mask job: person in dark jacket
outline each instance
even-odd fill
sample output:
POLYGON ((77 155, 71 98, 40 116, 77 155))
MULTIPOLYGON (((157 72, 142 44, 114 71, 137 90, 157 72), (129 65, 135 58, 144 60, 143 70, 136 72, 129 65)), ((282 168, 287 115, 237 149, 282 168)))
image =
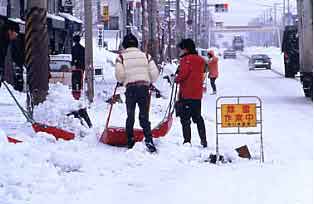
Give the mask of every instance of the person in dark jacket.
POLYGON ((15 82, 15 69, 14 71, 15 66, 16 66, 23 67, 24 55, 23 49, 21 50, 18 45, 19 45, 18 41, 17 40, 17 35, 19 31, 19 28, 17 24, 12 22, 8 22, 1 28, 0 33, 0 83, 1 85, 1 81, 6 81, 14 86, 15 82))
POLYGON ((81 36, 77 35, 73 37, 74 45, 72 48, 72 66, 75 66, 76 68, 77 69, 81 69, 84 73, 85 67, 85 49, 80 43, 81 38, 79 37, 81 36))
POLYGON ((201 101, 203 93, 202 87, 203 81, 203 77, 205 66, 205 61, 202 57, 198 56, 193 40, 189 39, 183 39, 178 45, 183 53, 180 60, 180 67, 176 77, 174 81, 180 85, 179 94, 179 99, 182 104, 182 111, 179 116, 181 122, 184 140, 183 144, 187 143, 191 144, 191 128, 190 126, 192 117, 193 122, 197 124, 197 127, 202 146, 205 148, 207 147, 206 133, 204 121, 201 115, 201 101))

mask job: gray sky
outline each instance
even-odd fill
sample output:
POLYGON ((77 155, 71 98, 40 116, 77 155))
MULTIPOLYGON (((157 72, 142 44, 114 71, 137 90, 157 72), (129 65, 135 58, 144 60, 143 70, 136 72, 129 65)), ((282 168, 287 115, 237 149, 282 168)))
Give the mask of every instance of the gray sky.
MULTIPOLYGON (((283 11, 282 6, 283 0, 209 0, 209 3, 215 3, 220 2, 229 4, 229 12, 227 13, 215 13, 215 19, 218 19, 224 21, 224 25, 247 25, 247 23, 251 20, 256 17, 262 16, 265 10, 272 8, 271 7, 263 6, 264 5, 268 5, 273 6, 274 3, 279 3, 282 5, 278 5, 277 10, 278 19, 279 19, 279 15, 281 16, 283 11)), ((290 0, 290 9, 296 13, 296 0, 290 0)), ((287 6, 287 1, 289 0, 286 0, 286 8, 287 6)))

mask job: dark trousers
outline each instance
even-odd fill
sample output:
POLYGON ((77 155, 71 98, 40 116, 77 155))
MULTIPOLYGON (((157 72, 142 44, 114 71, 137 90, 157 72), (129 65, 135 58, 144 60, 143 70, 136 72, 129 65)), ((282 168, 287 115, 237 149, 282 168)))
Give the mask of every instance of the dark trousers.
POLYGON ((216 92, 216 83, 215 85, 216 78, 210 78, 210 80, 211 86, 214 92, 216 92))
POLYGON ((148 110, 149 104, 149 87, 144 85, 133 85, 135 86, 130 86, 126 88, 126 93, 125 91, 126 99, 127 118, 126 123, 126 131, 128 142, 129 144, 133 139, 133 130, 135 119, 135 112, 136 104, 138 104, 139 110, 139 117, 140 125, 143 129, 144 134, 146 143, 152 142, 152 138, 151 127, 149 120, 149 114, 148 110))
POLYGON ((193 122, 197 124, 198 133, 201 140, 201 142, 206 142, 206 133, 204 121, 201 115, 201 100, 183 99, 181 99, 184 108, 182 114, 180 114, 180 119, 182 126, 183 135, 184 139, 184 142, 191 142, 191 126, 190 128, 191 122, 191 117, 193 121, 193 122))

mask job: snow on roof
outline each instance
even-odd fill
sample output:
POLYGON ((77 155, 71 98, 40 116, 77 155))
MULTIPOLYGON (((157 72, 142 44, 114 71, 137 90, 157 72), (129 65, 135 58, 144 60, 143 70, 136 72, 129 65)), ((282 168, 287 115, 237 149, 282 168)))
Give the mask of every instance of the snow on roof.
POLYGON ((61 21, 65 21, 65 19, 63 17, 48 13, 47 14, 47 18, 49 18, 61 21))
POLYGON ((75 17, 72 15, 68 13, 66 13, 60 12, 59 15, 71 21, 81 24, 83 23, 83 21, 76 17, 75 17))

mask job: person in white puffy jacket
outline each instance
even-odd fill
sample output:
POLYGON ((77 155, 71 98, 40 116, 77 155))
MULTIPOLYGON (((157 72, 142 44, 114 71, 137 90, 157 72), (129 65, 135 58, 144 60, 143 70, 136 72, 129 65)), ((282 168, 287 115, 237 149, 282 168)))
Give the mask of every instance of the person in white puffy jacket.
POLYGON ((117 81, 123 84, 126 88, 125 97, 126 95, 126 106, 127 112, 126 127, 127 145, 129 149, 133 147, 135 143, 134 139, 133 130, 135 118, 135 110, 136 104, 138 104, 139 110, 139 116, 140 124, 143 129, 144 134, 145 138, 145 143, 147 147, 149 152, 155 152, 156 148, 153 142, 151 130, 151 125, 149 119, 149 114, 148 110, 149 102, 149 88, 152 83, 156 81, 159 75, 159 71, 155 63, 150 55, 146 54, 139 49, 138 48, 138 40, 133 34, 129 34, 124 37, 122 44, 124 49, 119 56, 116 61, 116 65, 115 74, 117 81))

